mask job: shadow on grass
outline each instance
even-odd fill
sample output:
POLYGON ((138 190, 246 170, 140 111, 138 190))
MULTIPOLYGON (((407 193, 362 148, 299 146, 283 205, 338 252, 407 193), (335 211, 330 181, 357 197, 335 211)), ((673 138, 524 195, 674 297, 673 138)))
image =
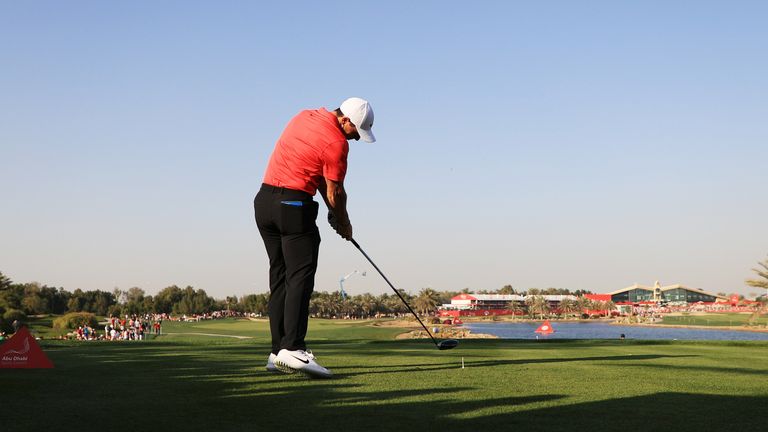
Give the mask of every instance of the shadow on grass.
MULTIPOLYGON (((506 360, 474 360, 467 364, 473 368, 483 368, 516 365, 540 364, 549 363, 584 362, 595 361, 633 361, 652 360, 666 358, 695 357, 688 355, 635 355, 631 356, 608 356, 586 357, 562 358, 528 359, 506 360)), ((456 362, 442 363, 419 363, 400 365, 386 365, 380 366, 372 372, 370 367, 347 366, 343 369, 367 369, 366 374, 395 373, 411 371, 415 369, 422 370, 431 370, 429 371, 456 369, 456 362)), ((355 374, 340 374, 339 377, 351 376, 355 374)))
MULTIPOLYGON (((477 428, 491 427, 502 424, 521 427, 531 430, 556 431, 593 430, 606 431, 697 431, 720 431, 725 430, 752 431, 765 431, 764 421, 759 414, 761 407, 768 403, 768 396, 732 396, 665 392, 642 396, 612 399, 530 410, 521 415, 507 414, 492 415, 474 419, 473 426, 477 428)), ((463 427, 459 430, 471 430, 463 427)))
MULTIPOLYGON (((663 392, 639 396, 600 400, 601 386, 585 381, 583 386, 594 386, 595 400, 585 402, 567 394, 525 394, 527 389, 514 390, 514 383, 500 381, 487 388, 472 382, 453 384, 426 381, 422 372, 457 367, 452 363, 423 361, 425 353, 418 352, 412 364, 399 360, 396 365, 340 366, 340 379, 322 381, 267 373, 262 370, 268 345, 239 342, 193 344, 159 341, 142 344, 119 344, 65 345, 46 348, 56 365, 56 370, 0 371, 3 394, 14 395, 3 400, 4 413, 15 413, 12 421, 3 421, 3 431, 40 430, 185 430, 240 430, 385 431, 474 431, 523 429, 528 431, 623 430, 696 431, 732 429, 742 431, 762 430, 762 419, 757 413, 764 409, 768 396, 727 396, 663 392), (25 415, 31 410, 45 415, 25 415)), ((653 361, 675 355, 637 355, 633 356, 595 356, 536 359, 493 359, 472 362, 472 368, 490 368, 502 366, 538 363, 653 361)), ((387 345, 371 344, 357 355, 381 355, 400 356, 416 348, 410 343, 391 342, 387 345)), ((355 348, 338 342, 324 345, 330 354, 350 351, 355 348)))

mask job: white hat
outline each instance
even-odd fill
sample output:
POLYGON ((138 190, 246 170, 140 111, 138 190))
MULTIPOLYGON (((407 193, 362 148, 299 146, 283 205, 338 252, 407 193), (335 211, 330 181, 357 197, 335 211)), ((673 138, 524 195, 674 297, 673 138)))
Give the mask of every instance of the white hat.
POLYGON ((351 122, 355 125, 360 136, 365 142, 373 143, 376 140, 371 130, 374 119, 374 113, 368 101, 355 97, 346 99, 341 105, 340 109, 343 115, 349 118, 351 122))

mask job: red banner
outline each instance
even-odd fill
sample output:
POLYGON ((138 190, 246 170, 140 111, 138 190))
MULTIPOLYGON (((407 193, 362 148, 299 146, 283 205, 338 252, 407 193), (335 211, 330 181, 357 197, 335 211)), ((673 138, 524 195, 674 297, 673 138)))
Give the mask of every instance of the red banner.
POLYGON ((54 366, 44 353, 35 339, 26 327, 22 327, 14 336, 0 346, 0 368, 53 368, 54 366))

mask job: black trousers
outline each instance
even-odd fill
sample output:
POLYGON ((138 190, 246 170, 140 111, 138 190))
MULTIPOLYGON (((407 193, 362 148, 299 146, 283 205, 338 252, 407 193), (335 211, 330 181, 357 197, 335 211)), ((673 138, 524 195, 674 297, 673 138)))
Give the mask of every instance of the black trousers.
POLYGON ((269 258, 270 268, 270 296, 268 308, 272 341, 272 352, 277 354, 280 349, 299 350, 306 350, 305 337, 307 332, 309 312, 309 302, 314 286, 314 278, 317 269, 320 237, 316 222, 318 211, 318 203, 306 192, 271 186, 264 183, 254 199, 255 218, 269 258))

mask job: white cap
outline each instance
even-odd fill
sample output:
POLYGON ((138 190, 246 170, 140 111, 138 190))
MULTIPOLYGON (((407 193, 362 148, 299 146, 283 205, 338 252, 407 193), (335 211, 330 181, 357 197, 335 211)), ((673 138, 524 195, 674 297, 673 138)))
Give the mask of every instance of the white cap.
POLYGON ((351 122, 355 125, 360 136, 363 141, 371 143, 376 141, 371 129, 373 125, 374 117, 373 111, 367 100, 355 97, 346 99, 341 105, 340 109, 343 115, 349 118, 351 122))

